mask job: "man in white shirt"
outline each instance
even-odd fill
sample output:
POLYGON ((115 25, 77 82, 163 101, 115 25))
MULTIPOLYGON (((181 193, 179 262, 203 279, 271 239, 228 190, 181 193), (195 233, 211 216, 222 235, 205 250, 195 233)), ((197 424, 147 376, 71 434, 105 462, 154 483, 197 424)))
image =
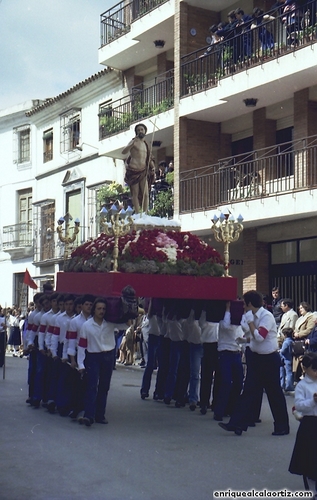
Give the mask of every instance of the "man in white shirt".
MULTIPOLYGON (((36 365, 36 371, 34 385, 33 404, 31 405, 35 408, 39 408, 42 400, 47 402, 47 398, 44 394, 45 375, 47 366, 47 358, 45 349, 44 344, 44 340, 47 327, 47 316, 51 309, 51 301, 50 296, 43 294, 40 299, 40 303, 43 309, 34 317, 34 324, 37 328, 38 344, 37 356, 36 365)), ((33 329, 35 330, 35 326, 33 329)))
POLYGON ((35 319, 41 310, 40 299, 44 294, 40 293, 35 294, 33 299, 36 307, 28 316, 28 324, 25 342, 26 343, 25 347, 24 354, 29 356, 28 373, 29 396, 25 403, 33 405, 34 389, 36 371, 37 351, 38 345, 38 341, 37 332, 39 324, 34 324, 35 319))
POLYGON ((277 329, 274 318, 270 312, 262 307, 263 302, 262 295, 256 291, 252 290, 243 295, 245 306, 245 317, 249 327, 251 335, 250 342, 250 349, 253 353, 250 366, 253 375, 249 377, 249 383, 242 394, 234 411, 229 422, 225 424, 221 422, 219 424, 225 431, 232 431, 241 436, 242 431, 246 431, 253 412, 253 403, 254 399, 258 399, 259 394, 265 389, 274 421, 274 430, 272 435, 276 436, 280 436, 289 434, 289 422, 285 398, 280 383, 280 357, 278 352, 277 329))
POLYGON ((85 415, 78 421, 87 426, 91 426, 94 422, 102 424, 107 424, 108 422, 105 417, 107 399, 114 363, 115 336, 114 332, 115 328, 122 329, 122 325, 118 325, 104 320, 107 304, 105 298, 97 298, 94 303, 91 311, 92 317, 83 324, 80 332, 80 336, 78 344, 78 366, 80 370, 87 369, 87 389, 85 401, 85 415))
POLYGON ((78 371, 77 356, 78 343, 80 336, 80 331, 83 324, 90 318, 91 310, 94 300, 93 296, 87 294, 76 299, 81 307, 81 312, 70 321, 68 330, 66 334, 66 340, 67 354, 70 360, 72 369, 71 376, 71 411, 69 415, 72 419, 76 419, 78 415, 84 408, 84 398, 86 387, 86 379, 85 374, 78 371))
POLYGON ((50 349, 53 357, 54 363, 57 363, 57 370, 58 372, 56 380, 57 384, 56 387, 55 398, 51 400, 51 393, 48 405, 48 410, 53 414, 54 408, 52 401, 56 403, 57 409, 61 416, 65 416, 69 414, 70 410, 70 370, 67 364, 68 359, 65 346, 66 338, 66 334, 71 320, 74 316, 74 296, 70 294, 66 294, 64 297, 64 303, 65 311, 56 317, 54 330, 51 339, 51 345, 50 349))

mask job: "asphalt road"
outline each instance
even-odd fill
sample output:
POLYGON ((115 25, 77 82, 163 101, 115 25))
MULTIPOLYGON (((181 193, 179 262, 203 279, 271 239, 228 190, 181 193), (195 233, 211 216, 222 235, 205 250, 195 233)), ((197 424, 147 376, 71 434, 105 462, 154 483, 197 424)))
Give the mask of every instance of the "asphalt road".
MULTIPOLYGON (((6 357, 6 380, 0 379, 0 500, 40 499, 51 500, 207 500, 213 498, 215 490, 263 490, 302 490, 302 479, 287 472, 298 424, 290 412, 291 432, 290 436, 276 437, 270 435, 273 429, 272 419, 265 396, 261 416, 263 422, 240 437, 222 430, 212 418, 213 414, 209 412, 203 417, 198 411, 192 412, 187 408, 177 409, 172 405, 168 407, 161 402, 140 399, 139 390, 142 374, 141 369, 133 369, 119 366, 113 375, 107 410, 108 426, 95 424, 89 428, 73 422, 68 418, 50 414, 43 408, 36 410, 25 404, 27 393, 26 377, 27 371, 27 359, 6 357)), ((287 401, 290 411, 294 399, 288 396, 287 401)))

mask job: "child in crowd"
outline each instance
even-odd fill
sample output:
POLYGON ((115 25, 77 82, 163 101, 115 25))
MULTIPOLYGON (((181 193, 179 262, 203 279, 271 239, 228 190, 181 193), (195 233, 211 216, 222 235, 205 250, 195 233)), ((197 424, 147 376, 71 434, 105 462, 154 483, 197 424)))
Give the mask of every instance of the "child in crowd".
POLYGON ((313 491, 317 499, 317 490, 316 486, 317 478, 317 354, 313 353, 303 355, 302 364, 303 371, 305 376, 296 386, 295 391, 295 406, 296 410, 302 412, 303 417, 300 421, 292 456, 289 468, 289 472, 303 476, 305 489, 313 491))
POLYGON ((284 336, 284 340, 282 346, 280 350, 280 354, 282 362, 280 373, 281 387, 286 392, 290 392, 294 391, 293 373, 292 368, 293 355, 292 351, 293 337, 293 328, 285 328, 281 331, 284 336))

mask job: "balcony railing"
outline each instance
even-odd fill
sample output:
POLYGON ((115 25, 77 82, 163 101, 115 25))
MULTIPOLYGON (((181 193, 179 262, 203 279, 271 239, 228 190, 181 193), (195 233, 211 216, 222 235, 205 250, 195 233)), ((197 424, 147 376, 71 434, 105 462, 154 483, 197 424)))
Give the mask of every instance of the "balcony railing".
POLYGON ((44 151, 43 156, 43 163, 45 163, 51 161, 53 158, 53 151, 44 151))
POLYGON ((102 14, 100 17, 101 26, 100 24, 101 47, 124 35, 131 30, 131 24, 159 6, 169 0, 133 0, 129 2, 125 0, 123 0, 102 14))
POLYGON ((317 136, 313 136, 301 140, 295 143, 286 143, 256 151, 249 152, 239 156, 222 159, 218 164, 195 169, 180 174, 180 212, 184 213, 211 209, 223 204, 232 203, 286 193, 317 188, 317 136))
POLYGON ((24 248, 33 246, 32 227, 32 223, 19 223, 19 224, 4 226, 3 229, 3 250, 7 250, 15 248, 24 248))
POLYGON ((100 109, 99 120, 100 140, 129 128, 131 124, 140 120, 163 112, 168 110, 174 106, 174 79, 173 70, 163 75, 156 77, 154 84, 145 88, 141 85, 134 87, 132 94, 106 105, 100 109))
POLYGON ((245 31, 232 37, 195 51, 181 58, 181 97, 216 86, 219 80, 287 54, 300 48, 317 42, 316 0, 302 7, 292 11, 289 18, 292 14, 292 24, 287 24, 289 17, 282 13, 274 18, 270 15, 270 20, 251 29, 251 23, 244 28, 245 31))

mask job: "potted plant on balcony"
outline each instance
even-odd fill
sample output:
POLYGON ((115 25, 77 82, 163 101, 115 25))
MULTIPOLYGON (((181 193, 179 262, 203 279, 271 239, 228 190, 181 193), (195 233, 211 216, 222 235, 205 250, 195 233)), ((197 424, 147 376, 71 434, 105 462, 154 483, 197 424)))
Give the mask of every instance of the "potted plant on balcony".
POLYGON ((196 91, 197 89, 197 75, 191 74, 186 74, 184 75, 188 93, 191 93, 196 91))
POLYGON ((124 187, 120 184, 115 182, 109 183, 111 184, 106 184, 99 189, 97 196, 98 201, 104 206, 108 209, 110 208, 112 204, 119 200, 121 202, 127 201, 129 192, 129 187, 124 187))

